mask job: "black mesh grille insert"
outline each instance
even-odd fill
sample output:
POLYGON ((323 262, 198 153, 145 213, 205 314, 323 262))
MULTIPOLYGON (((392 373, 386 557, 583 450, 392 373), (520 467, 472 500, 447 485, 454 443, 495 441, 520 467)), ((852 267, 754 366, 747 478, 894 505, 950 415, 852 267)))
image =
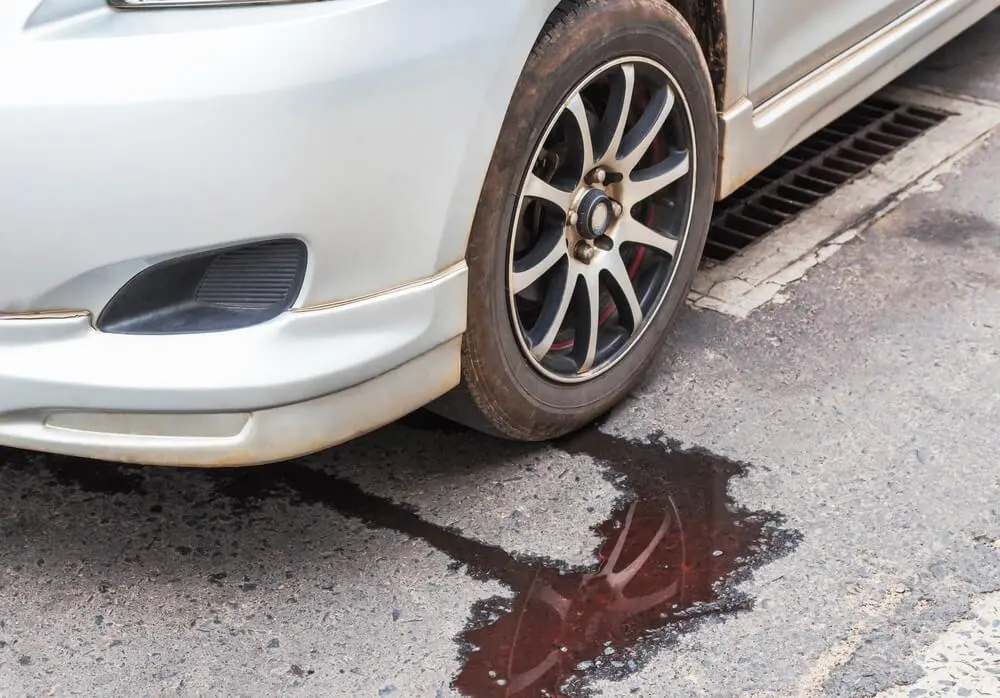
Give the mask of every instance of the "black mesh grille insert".
POLYGON ((925 107, 898 103, 879 96, 867 100, 797 146, 716 207, 705 252, 706 261, 722 262, 726 260, 800 214, 845 184, 866 173, 875 165, 946 119, 951 114, 925 107))
POLYGON ((264 309, 284 303, 290 289, 295 289, 302 262, 301 245, 294 241, 276 241, 260 245, 242 248, 220 254, 213 259, 195 294, 195 300, 202 304, 235 309, 264 309))

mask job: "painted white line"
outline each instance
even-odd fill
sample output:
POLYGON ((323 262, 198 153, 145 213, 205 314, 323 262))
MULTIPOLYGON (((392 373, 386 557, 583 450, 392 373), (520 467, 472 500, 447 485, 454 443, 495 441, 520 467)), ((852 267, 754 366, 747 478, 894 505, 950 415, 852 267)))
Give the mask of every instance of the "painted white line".
POLYGON ((784 299, 782 292, 791 284, 799 280, 812 268, 830 258, 843 246, 913 194, 933 189, 939 177, 952 171, 967 154, 979 147, 1000 124, 1000 106, 891 85, 881 94, 898 102, 930 107, 955 114, 919 137, 886 161, 875 165, 870 172, 838 190, 796 218, 724 263, 703 270, 694 281, 689 302, 692 306, 743 318, 766 304, 784 299))
POLYGON ((879 698, 908 698, 912 697, 931 698, 941 696, 1000 696, 1000 592, 982 598, 974 605, 970 617, 954 624, 932 644, 925 654, 922 665, 926 673, 920 681, 912 685, 890 689, 879 694, 879 698))

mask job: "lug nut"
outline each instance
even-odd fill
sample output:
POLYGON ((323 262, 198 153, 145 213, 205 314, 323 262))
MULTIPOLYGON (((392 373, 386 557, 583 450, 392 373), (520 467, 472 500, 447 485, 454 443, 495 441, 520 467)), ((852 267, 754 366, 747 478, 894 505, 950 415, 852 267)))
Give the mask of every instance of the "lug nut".
POLYGON ((588 264, 592 261, 595 253, 595 249, 585 241, 578 241, 574 249, 574 255, 578 261, 588 264))
POLYGON ((597 168, 590 174, 589 179, 591 184, 597 183, 598 184, 605 184, 607 177, 607 172, 602 168, 597 168))
POLYGON ((623 208, 622 204, 616 201, 612 201, 612 209, 614 214, 616 218, 621 217, 623 212, 623 208))
POLYGON ((571 227, 576 226, 579 218, 576 211, 570 211, 567 217, 567 224, 571 227))

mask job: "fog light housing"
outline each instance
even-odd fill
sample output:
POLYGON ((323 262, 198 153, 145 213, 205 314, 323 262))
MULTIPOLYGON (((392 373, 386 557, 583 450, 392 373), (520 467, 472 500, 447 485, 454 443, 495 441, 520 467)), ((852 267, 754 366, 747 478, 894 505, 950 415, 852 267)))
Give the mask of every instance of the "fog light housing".
POLYGON ((246 245, 181 257, 157 264, 139 273, 117 292, 100 315, 97 326, 100 331, 122 334, 182 334, 214 332, 244 328, 265 322, 288 310, 298 297, 304 279, 307 261, 306 245, 301 241, 284 239, 246 245))

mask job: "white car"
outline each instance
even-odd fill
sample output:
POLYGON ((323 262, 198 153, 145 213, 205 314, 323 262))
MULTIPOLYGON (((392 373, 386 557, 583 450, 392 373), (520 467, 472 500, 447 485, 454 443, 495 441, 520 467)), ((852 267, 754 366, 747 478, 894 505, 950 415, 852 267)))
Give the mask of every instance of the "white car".
POLYGON ((1000 5, 998 0, 377 0, 4 0, 0 16, 0 445, 139 463, 220 466, 271 462, 319 450, 367 432, 428 403, 437 411, 501 437, 538 441, 577 429, 613 406, 641 379, 678 313, 699 263, 715 201, 729 194, 789 149, 1000 5))

